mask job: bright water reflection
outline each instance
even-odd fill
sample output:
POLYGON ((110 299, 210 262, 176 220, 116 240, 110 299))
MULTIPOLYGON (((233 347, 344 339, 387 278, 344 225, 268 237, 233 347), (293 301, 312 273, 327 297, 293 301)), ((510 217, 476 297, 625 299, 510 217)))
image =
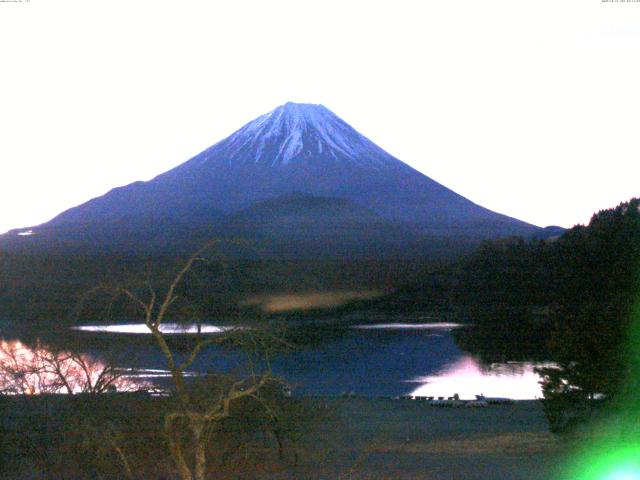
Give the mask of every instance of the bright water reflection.
MULTIPOLYGON (((201 324, 198 329, 198 325, 184 325, 172 323, 169 323, 160 325, 160 331, 165 334, 194 334, 198 333, 209 334, 214 334, 223 333, 228 331, 240 329, 242 327, 218 326, 206 324, 201 324)), ((131 334, 150 334, 151 332, 145 324, 141 323, 139 324, 100 325, 89 325, 73 327, 76 330, 90 332, 95 332, 131 334)))
POLYGON ((365 330, 448 330, 446 331, 465 326, 464 325, 455 323, 440 322, 436 323, 390 323, 372 324, 356 325, 350 328, 365 330))
POLYGON ((410 393, 415 396, 452 396, 456 393, 463 399, 474 399, 476 395, 483 394, 488 397, 504 397, 521 400, 541 398, 542 394, 539 375, 533 369, 544 364, 517 362, 502 364, 495 364, 483 369, 479 363, 471 356, 464 356, 433 375, 418 378, 411 381, 423 384, 410 393))
MULTIPOLYGON (((481 367, 457 346, 451 332, 459 325, 450 323, 432 323, 431 319, 408 316, 380 316, 378 324, 320 326, 316 332, 320 340, 301 344, 299 348, 279 353, 272 360, 273 371, 292 384, 299 395, 335 395, 352 391, 365 396, 391 396, 411 394, 429 396, 452 396, 455 392, 464 398, 473 398, 477 394, 515 398, 533 398, 541 396, 539 378, 533 371, 534 365, 512 363, 481 367), (417 323, 425 319, 429 323, 417 323)), ((116 364, 119 373, 132 380, 167 385, 169 381, 165 358, 154 341, 147 341, 149 331, 144 323, 131 323, 123 325, 86 325, 69 333, 69 338, 57 333, 41 340, 62 350, 68 345, 74 345, 79 352, 93 359, 112 359, 116 364)), ((200 353, 191 368, 193 375, 209 372, 244 372, 246 359, 243 353, 227 346, 213 345, 200 353)), ((47 329, 20 330, 7 323, 0 323, 2 336, 21 339, 27 344, 36 346, 38 337, 47 329)), ((166 324, 163 329, 168 335, 193 334, 198 330, 193 326, 166 324)), ((201 333, 219 335, 234 327, 203 323, 201 333)), ((184 354, 181 348, 190 346, 178 340, 175 345, 180 355, 184 354)), ((29 383, 25 390, 38 390, 29 383)))

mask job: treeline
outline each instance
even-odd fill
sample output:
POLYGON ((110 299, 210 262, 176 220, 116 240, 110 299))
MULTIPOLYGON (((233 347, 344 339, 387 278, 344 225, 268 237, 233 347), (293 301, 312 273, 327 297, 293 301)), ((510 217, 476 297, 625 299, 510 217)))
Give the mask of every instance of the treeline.
MULTIPOLYGON (((107 300, 84 306, 82 319, 75 318, 74 314, 83 297, 97 286, 126 287, 148 293, 147 283, 160 290, 167 287, 170 281, 191 254, 158 255, 154 254, 97 252, 85 250, 18 251, 0 248, 0 319, 26 325, 38 323, 55 324, 104 319, 132 321, 137 314, 107 300)), ((215 250, 203 254, 206 261, 200 262, 186 280, 182 293, 198 306, 200 316, 207 319, 226 317, 232 321, 248 296, 269 293, 314 292, 370 289, 384 291, 425 276, 427 260, 362 258, 350 260, 337 259, 301 260, 269 259, 240 259, 227 255, 223 263, 215 250)))
MULTIPOLYGON (((552 402, 586 403, 595 398, 615 398, 629 376, 629 357, 630 333, 634 306, 640 292, 640 199, 633 199, 614 208, 595 213, 587 226, 574 226, 556 239, 534 240, 511 239, 487 242, 474 253, 455 265, 445 267, 426 278, 403 289, 385 302, 397 309, 402 303, 406 308, 440 311, 473 324, 473 328, 457 330, 456 335, 460 346, 491 361, 526 359, 551 360, 558 364, 557 368, 543 369, 545 397, 552 402)), ((557 423, 568 423, 566 413, 557 413, 557 423)))
MULTIPOLYGON (((552 251, 552 265, 557 278, 552 315, 553 325, 548 343, 557 367, 541 369, 544 379, 545 409, 553 429, 560 430, 570 427, 591 415, 593 405, 613 404, 629 393, 629 385, 637 382, 634 377, 639 373, 632 370, 638 353, 632 351, 638 339, 633 337, 634 322, 639 320, 634 311, 640 289, 640 200, 633 199, 613 209, 601 211, 593 216, 588 226, 573 228, 562 237, 552 251), (605 402, 593 402, 600 397, 605 402)), ((633 403, 637 403, 637 392, 630 392, 636 397, 633 403)))
POLYGON ((469 322, 496 333, 508 328, 516 336, 526 323, 540 339, 528 338, 537 343, 546 343, 558 334, 569 318, 598 306, 628 311, 635 293, 640 255, 640 222, 637 198, 613 208, 596 213, 587 226, 575 226, 556 238, 526 240, 519 238, 504 239, 486 242, 472 254, 459 262, 431 270, 420 280, 404 287, 378 303, 379 308, 438 311, 469 322))
POLYGON ((594 378, 597 371, 600 378, 591 387, 583 386, 591 392, 613 393, 614 385, 609 381, 621 367, 624 337, 629 329, 633 304, 637 296, 640 261, 640 200, 633 199, 614 208, 596 213, 587 226, 578 226, 566 231, 560 238, 543 241, 512 240, 488 243, 459 266, 454 275, 457 285, 452 290, 452 303, 465 306, 467 312, 481 329, 499 332, 506 326, 516 337, 523 329, 535 331, 539 338, 530 338, 537 343, 545 343, 551 360, 589 363, 594 378))

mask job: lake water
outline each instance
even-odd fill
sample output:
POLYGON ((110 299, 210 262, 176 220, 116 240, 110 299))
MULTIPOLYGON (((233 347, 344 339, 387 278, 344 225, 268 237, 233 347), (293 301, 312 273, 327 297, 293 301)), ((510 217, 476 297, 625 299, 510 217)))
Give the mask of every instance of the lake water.
MULTIPOLYGON (((360 395, 375 396, 419 395, 424 396, 451 396, 457 393, 463 398, 473 398, 477 394, 524 399, 541 397, 539 378, 533 371, 534 365, 527 363, 511 363, 483 365, 473 357, 456 346, 452 332, 459 325, 447 323, 417 322, 413 319, 388 318, 374 324, 358 325, 333 325, 319 329, 319 337, 295 350, 279 353, 273 358, 272 365, 275 373, 284 377, 294 388, 295 394, 334 395, 350 392, 360 395)), ((119 367, 138 369, 140 375, 154 381, 162 381, 166 374, 164 358, 142 325, 128 324, 103 326, 86 325, 69 334, 76 340, 81 340, 82 350, 94 357, 112 356, 119 367)), ((236 350, 214 345, 202 353, 190 370, 192 375, 214 371, 240 372, 245 358, 236 350)), ((30 340, 16 335, 9 327, 0 325, 0 337, 30 340)), ((215 335, 227 329, 216 325, 204 325, 201 332, 215 335)), ((182 337, 181 327, 167 324, 165 332, 178 338, 182 337)))

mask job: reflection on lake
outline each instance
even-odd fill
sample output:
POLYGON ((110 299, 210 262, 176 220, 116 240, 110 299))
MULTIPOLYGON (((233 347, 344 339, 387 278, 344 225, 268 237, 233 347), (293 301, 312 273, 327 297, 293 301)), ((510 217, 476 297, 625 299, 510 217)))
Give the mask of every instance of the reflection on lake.
POLYGON ((441 322, 439 323, 390 323, 376 324, 356 325, 350 328, 368 330, 412 330, 410 329, 419 330, 423 329, 430 330, 451 330, 451 329, 463 327, 463 324, 441 322))
MULTIPOLYGON (((242 327, 216 326, 207 324, 195 325, 185 325, 173 323, 161 324, 159 330, 165 334, 194 334, 198 333, 209 334, 217 334, 238 329, 242 327)), ((73 327, 74 330, 89 332, 95 332, 133 334, 150 334, 151 332, 145 324, 141 323, 139 324, 98 325, 89 325, 73 327)))
POLYGON ((452 396, 456 393, 463 399, 474 399, 476 395, 483 394, 489 397, 504 397, 523 400, 541 398, 542 394, 539 375, 534 372, 534 368, 543 364, 517 362, 502 364, 493 364, 487 368, 483 368, 473 357, 465 356, 433 375, 418 378, 412 381, 424 384, 412 391, 413 396, 452 396))
MULTIPOLYGON (((299 348, 279 353, 272 360, 273 371, 291 384, 297 394, 316 395, 338 395, 346 391, 367 396, 392 396, 411 394, 429 396, 450 396, 456 393, 465 398, 473 398, 477 394, 518 398, 533 398, 541 396, 538 377, 530 364, 509 364, 501 370, 494 367, 490 375, 456 345, 452 332, 462 326, 451 323, 434 323, 432 319, 409 315, 379 316, 376 324, 365 324, 372 318, 359 318, 343 322, 340 318, 327 325, 325 319, 315 324, 289 328, 299 348), (413 382, 423 383, 418 388, 413 382)), ((126 370, 128 377, 167 383, 166 360, 150 336, 144 324, 104 325, 89 325, 64 332, 46 328, 24 328, 20 330, 8 323, 0 324, 0 336, 22 340, 24 344, 35 345, 38 337, 47 342, 54 342, 61 349, 70 344, 92 359, 109 358, 119 370, 126 370), (41 338, 51 332, 48 339, 41 338)), ((209 372, 226 372, 243 375, 246 358, 242 352, 227 345, 213 345, 200 353, 190 369, 193 375, 209 372)), ((188 349, 196 329, 167 323, 162 331, 170 335, 173 347, 188 349)), ((203 324, 201 332, 205 334, 221 334, 234 327, 203 324)))

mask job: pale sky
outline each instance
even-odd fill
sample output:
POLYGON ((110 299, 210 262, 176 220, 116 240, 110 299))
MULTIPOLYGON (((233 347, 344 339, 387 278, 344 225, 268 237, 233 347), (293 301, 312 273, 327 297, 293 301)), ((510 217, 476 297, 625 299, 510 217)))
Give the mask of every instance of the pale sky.
POLYGON ((288 101, 322 103, 389 153, 478 204, 538 225, 586 223, 593 212, 640 195, 640 2, 588 0, 325 1, 126 1, 0 0, 0 159, 3 169, 0 179, 0 231, 42 223, 62 211, 122 185, 151 178, 183 162, 256 117, 288 101))

